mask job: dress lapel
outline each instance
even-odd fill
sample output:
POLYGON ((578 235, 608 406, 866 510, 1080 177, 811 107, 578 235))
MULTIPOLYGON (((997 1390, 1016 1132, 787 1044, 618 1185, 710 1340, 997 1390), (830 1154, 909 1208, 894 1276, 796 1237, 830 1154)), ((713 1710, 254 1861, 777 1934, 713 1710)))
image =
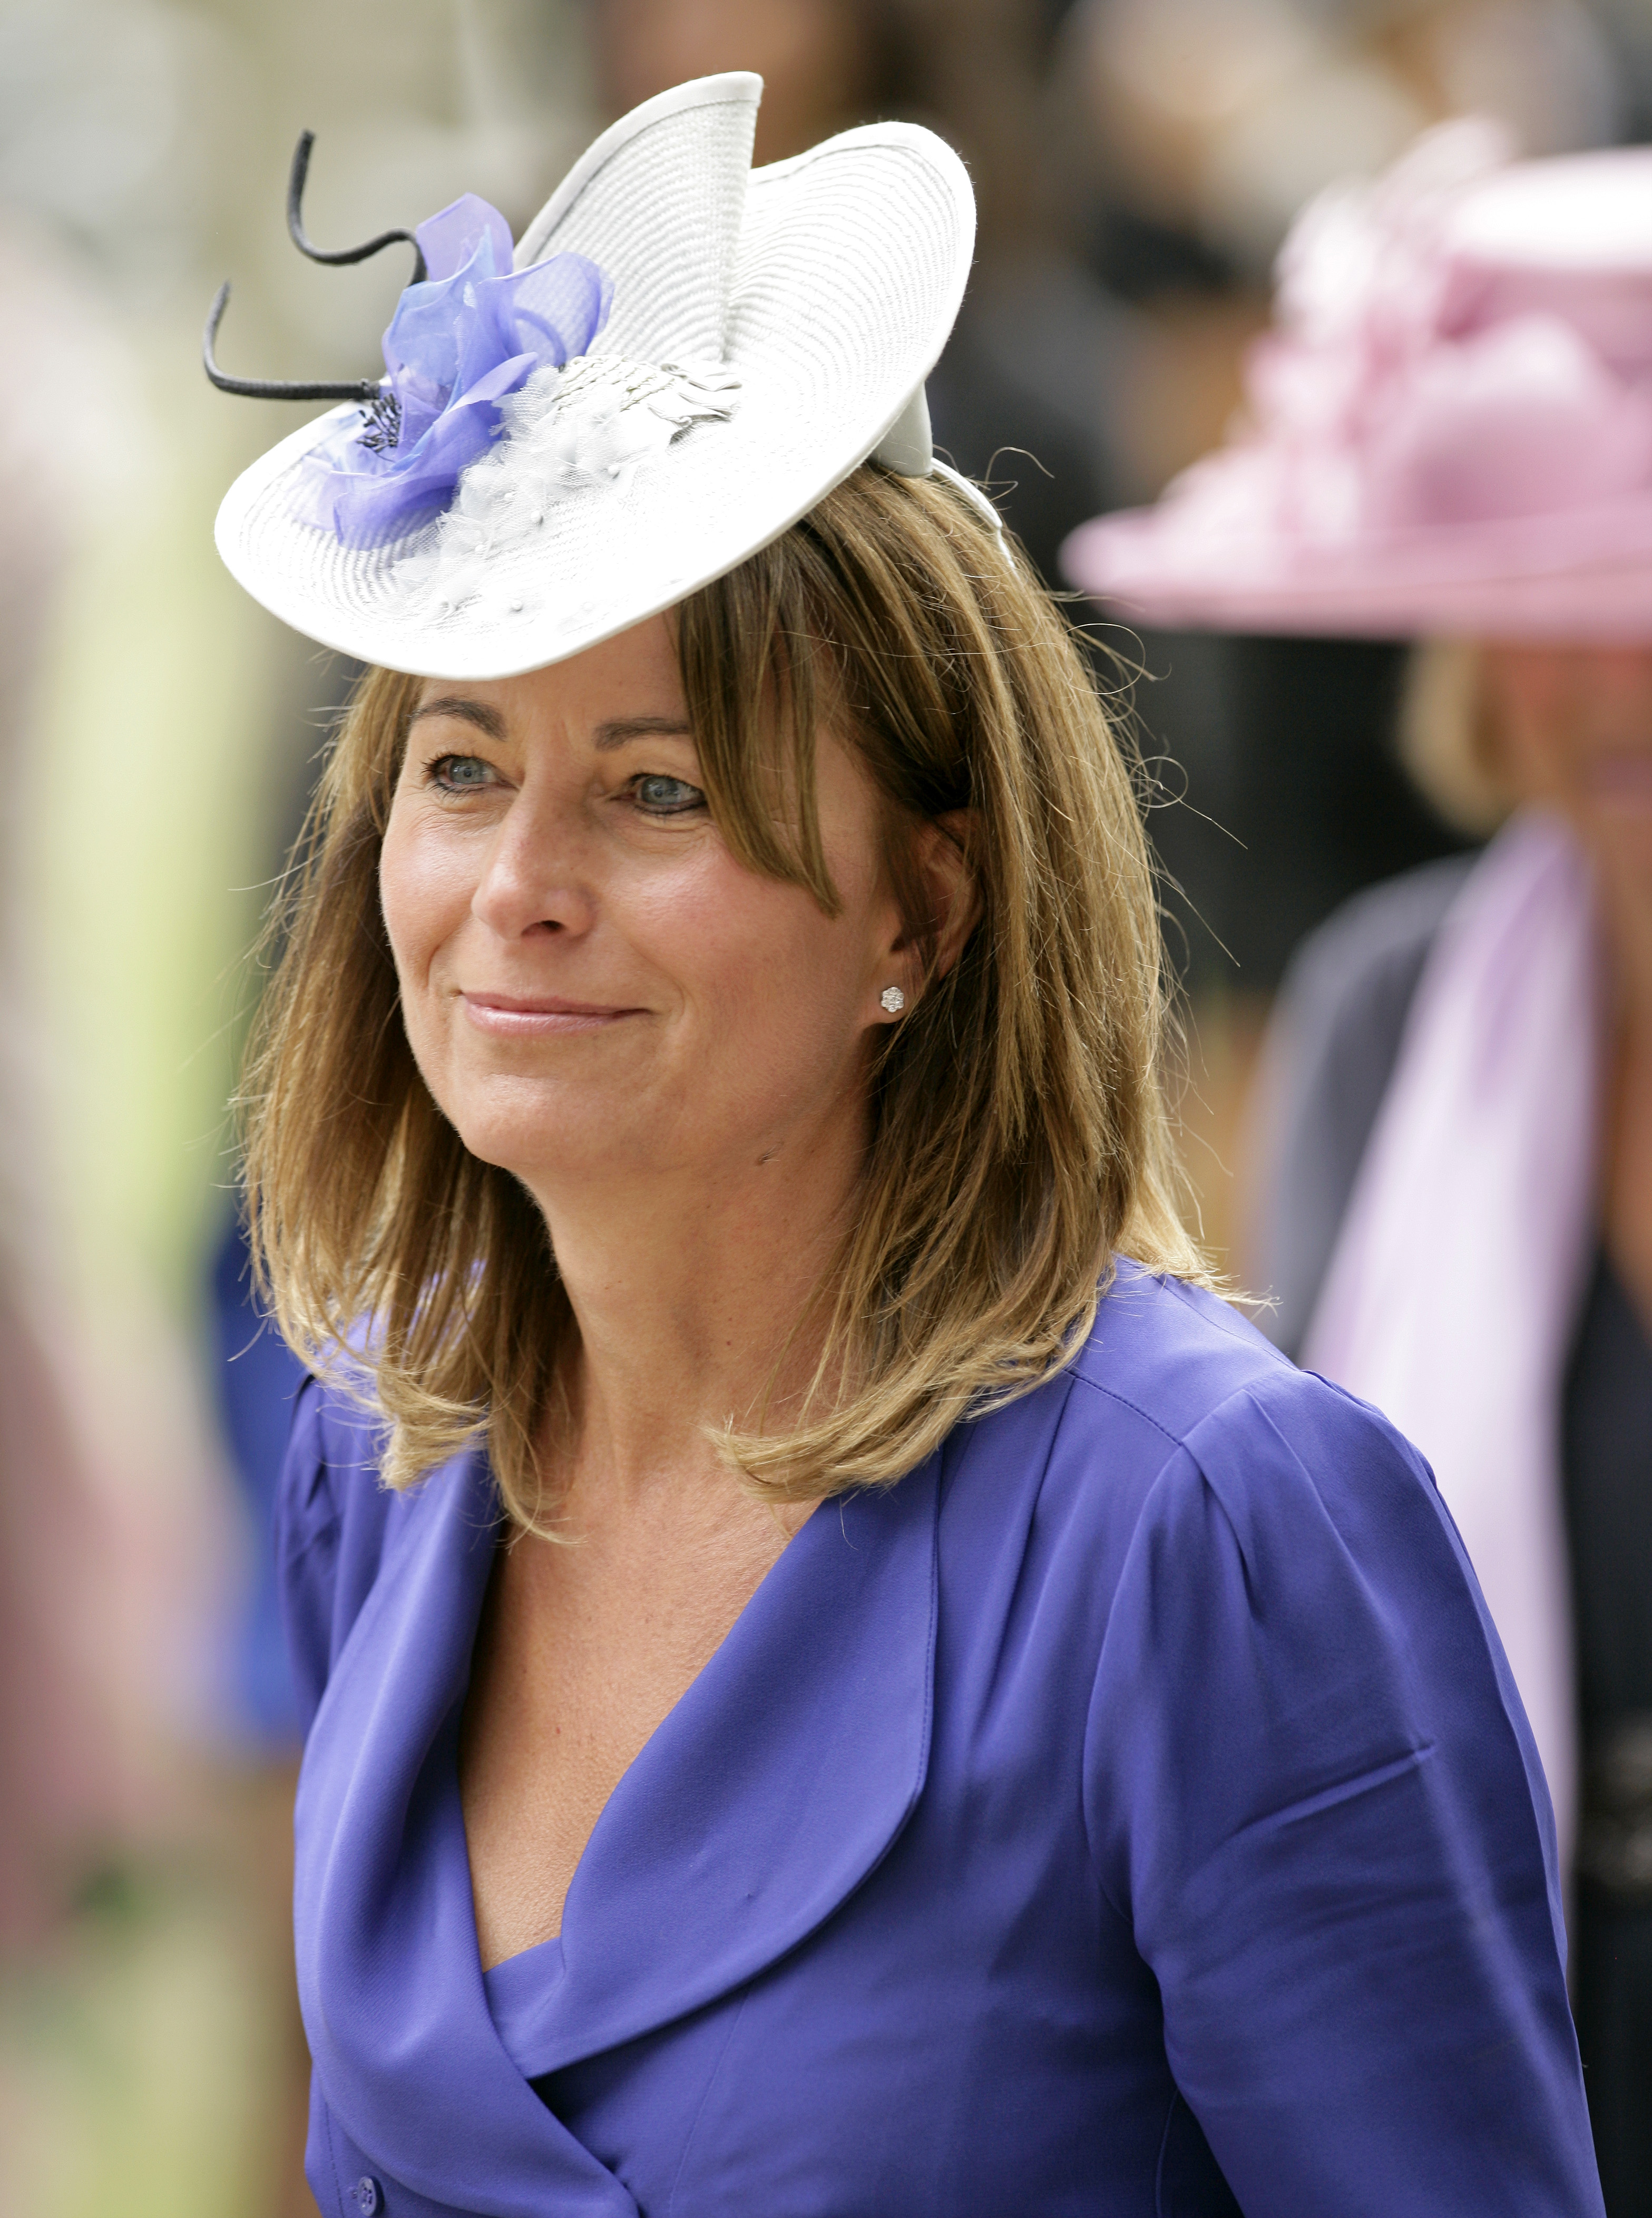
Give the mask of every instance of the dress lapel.
POLYGON ((806 1938, 875 1868, 901 1829, 922 1788, 928 1755, 936 1617, 938 1456, 888 1491, 822 1504, 782 1555, 716 1654, 631 1766, 603 1812, 568 1891, 560 1950, 546 1953, 543 2007, 517 2012, 513 2063, 492 2025, 478 1954, 455 1763, 461 1706, 497 1531, 491 1481, 480 1455, 455 1459, 394 1514, 378 1579, 336 1664, 307 1748, 299 1796, 295 1926, 306 2023, 322 2090, 350 2139, 435 2203, 487 2218, 537 2218, 550 2192, 570 2218, 636 2218, 629 2193, 543 2106, 527 2080, 637 2037, 734 1988, 806 1938))
POLYGON ((456 1776, 457 1736, 475 1630, 492 1562, 497 1521, 485 1460, 459 1458, 393 1512, 377 1580, 334 1667, 306 1748, 296 1811, 295 1945, 306 2027, 322 2093, 346 2134, 386 2173, 438 2206, 484 2218, 541 2218, 548 2201, 572 2218, 636 2218, 636 2204, 620 2183, 555 2120, 510 2061, 493 2029, 482 1984, 456 1776))
POLYGON ((891 1490, 822 1503, 774 1566, 709 1664, 657 1731, 611 1795, 577 1869, 565 1903, 560 1966, 548 1961, 543 2014, 533 2031, 530 2066, 535 2077, 639 2036, 741 1985, 820 1926, 876 1866, 905 1825, 922 1788, 928 1759, 936 1619, 939 1457, 931 1457, 891 1490))

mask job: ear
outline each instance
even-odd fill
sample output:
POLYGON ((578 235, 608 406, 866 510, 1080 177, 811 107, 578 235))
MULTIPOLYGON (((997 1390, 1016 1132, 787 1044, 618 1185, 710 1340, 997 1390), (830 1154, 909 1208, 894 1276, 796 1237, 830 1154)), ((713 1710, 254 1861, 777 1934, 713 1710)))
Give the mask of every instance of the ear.
POLYGON ((925 824, 918 833, 913 856, 915 875, 925 890, 934 943, 934 975, 945 977, 956 965, 981 912, 980 885, 968 858, 974 812, 957 809, 925 824))
POLYGON ((900 865, 901 907, 906 916, 922 915, 926 929, 914 932, 901 921, 888 945, 885 984, 899 988, 905 1003, 892 1012, 883 1004, 884 1021, 895 1020, 915 1003, 925 984, 923 960, 926 942, 933 945, 933 976, 945 976, 956 964, 981 911, 979 887, 966 856, 972 813, 959 810, 921 824, 913 832, 900 865))

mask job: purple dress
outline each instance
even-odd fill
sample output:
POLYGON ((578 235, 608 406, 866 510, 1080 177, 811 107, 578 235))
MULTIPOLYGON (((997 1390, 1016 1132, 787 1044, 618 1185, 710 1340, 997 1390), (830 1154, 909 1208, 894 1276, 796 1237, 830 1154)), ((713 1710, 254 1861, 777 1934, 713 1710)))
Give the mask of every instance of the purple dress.
POLYGON ((372 1425, 344 1398, 306 1389, 283 1484, 279 1546, 284 1599, 308 1737, 297 1811, 296 1932, 300 1993, 315 2066, 307 2176, 327 2218, 1158 2218, 1241 2211, 1252 2218, 1598 2218, 1600 2205, 1563 1976, 1551 1819, 1528 1728, 1463 1552, 1422 1462, 1371 1410, 1290 1366, 1214 1298, 1124 1266, 1084 1350, 1037 1392, 967 1425, 892 1490, 824 1504, 778 1560, 718 1651, 615 1789, 568 1889, 561 1938, 481 1973, 455 1767, 469 1660, 498 1527, 486 1459, 461 1456, 404 1497, 377 1486, 372 1425))

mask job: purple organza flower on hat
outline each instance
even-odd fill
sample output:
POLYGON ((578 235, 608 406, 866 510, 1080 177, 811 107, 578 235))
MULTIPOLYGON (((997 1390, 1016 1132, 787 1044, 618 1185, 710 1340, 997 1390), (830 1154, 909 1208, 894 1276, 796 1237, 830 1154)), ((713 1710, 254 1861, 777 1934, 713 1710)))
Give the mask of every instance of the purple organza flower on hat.
POLYGON ((500 427, 498 405, 542 367, 558 368, 586 351, 608 316, 613 287, 604 272, 582 255, 564 252, 520 271, 513 271, 510 233, 502 216, 478 196, 467 194, 416 228, 429 276, 405 290, 383 340, 387 376, 379 400, 322 441, 304 460, 296 513, 353 548, 377 545, 403 536, 447 507, 461 472, 487 449, 500 427))

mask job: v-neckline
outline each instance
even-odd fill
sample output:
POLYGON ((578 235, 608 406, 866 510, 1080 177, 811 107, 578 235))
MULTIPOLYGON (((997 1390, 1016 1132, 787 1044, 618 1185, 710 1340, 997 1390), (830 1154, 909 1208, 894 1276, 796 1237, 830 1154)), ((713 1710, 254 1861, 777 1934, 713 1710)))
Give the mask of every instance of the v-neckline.
POLYGON ((560 1933, 504 1959, 484 1973, 483 1983, 490 2015, 501 2044, 523 2079, 532 2080, 542 2070, 536 2059, 542 2040, 541 2025, 548 2005, 553 2003, 566 1970, 560 1933))
POLYGON ((396 1509, 374 1584, 337 1659, 308 1743, 299 1800, 295 1926, 300 1991, 319 2091, 354 2147, 437 2204, 498 2218, 558 2193, 570 2211, 630 2212, 634 2206, 611 2175, 556 2122, 528 2081, 631 2041, 736 1989, 814 1932, 882 1859, 913 1809, 927 1772, 936 1623, 941 1457, 932 1456, 890 1490, 828 1503, 771 1567, 723 1641, 622 1778, 598 1818, 571 1883, 561 1935, 494 1967, 509 2028, 497 2024, 480 1961, 457 1777, 457 1725, 498 1521, 485 1458, 478 1453, 446 1467, 396 1509), (463 2159, 480 2133, 495 2153, 484 2203, 463 2159))
MULTIPOLYGON (((812 1507, 758 1579, 701 1667, 661 1715, 604 1797, 569 1874, 557 1931, 498 1959, 491 1966, 482 1966, 480 1931, 476 1937, 478 1965, 485 1982, 506 1965, 561 1942, 567 1924, 567 1905, 607 1812, 628 1778, 647 1757, 650 1749, 728 1646, 737 1638, 761 1595, 796 1549, 804 1532, 816 1522, 821 1503, 812 1507)), ((462 1760, 464 1718, 471 1691, 476 1651, 483 1634, 493 1580, 498 1577, 500 1553, 510 1542, 503 1518, 495 1535, 493 1560, 483 1588, 461 1687, 456 1697, 458 1726, 454 1737, 452 1766, 454 1791, 457 1800, 461 1835, 466 1844, 466 1876, 474 1918, 474 1875, 470 1865, 468 1830, 464 1818, 462 1760)))

